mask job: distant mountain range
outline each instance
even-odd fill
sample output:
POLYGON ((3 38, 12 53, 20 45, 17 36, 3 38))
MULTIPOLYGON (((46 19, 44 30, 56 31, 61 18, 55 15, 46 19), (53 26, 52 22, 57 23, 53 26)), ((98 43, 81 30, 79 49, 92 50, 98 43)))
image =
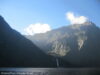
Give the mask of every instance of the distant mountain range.
POLYGON ((32 36, 30 35, 25 36, 25 37, 15 30, 11 28, 1 16, 0 17, 0 67, 57 67, 58 64, 58 67, 100 67, 100 28, 95 25, 94 23, 90 22, 86 22, 82 24, 76 24, 67 26, 52 30, 46 33, 38 34, 32 36))
POLYGON ((89 21, 87 22, 86 22, 82 24, 75 24, 63 27, 49 31, 45 33, 38 34, 31 36, 33 35, 28 35, 24 37, 26 37, 39 47, 41 49, 48 54, 52 55, 56 57, 59 57, 67 62, 68 62, 73 65, 77 67, 100 67, 100 28, 98 27, 93 23, 89 21))

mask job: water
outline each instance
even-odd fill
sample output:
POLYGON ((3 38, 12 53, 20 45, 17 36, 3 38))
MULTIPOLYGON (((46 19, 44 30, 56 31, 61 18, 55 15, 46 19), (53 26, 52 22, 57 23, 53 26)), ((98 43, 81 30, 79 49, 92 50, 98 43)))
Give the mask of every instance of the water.
POLYGON ((0 75, 100 75, 100 69, 98 68, 99 69, 93 68, 0 68, 0 75))

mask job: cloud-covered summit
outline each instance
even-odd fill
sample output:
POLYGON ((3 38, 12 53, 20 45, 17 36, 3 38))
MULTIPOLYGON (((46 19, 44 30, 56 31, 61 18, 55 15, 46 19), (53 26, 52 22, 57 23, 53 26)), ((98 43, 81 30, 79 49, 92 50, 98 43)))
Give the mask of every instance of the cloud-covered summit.
POLYGON ((66 15, 66 19, 70 21, 71 24, 82 24, 86 22, 88 20, 87 17, 83 16, 77 16, 72 12, 67 12, 66 15))

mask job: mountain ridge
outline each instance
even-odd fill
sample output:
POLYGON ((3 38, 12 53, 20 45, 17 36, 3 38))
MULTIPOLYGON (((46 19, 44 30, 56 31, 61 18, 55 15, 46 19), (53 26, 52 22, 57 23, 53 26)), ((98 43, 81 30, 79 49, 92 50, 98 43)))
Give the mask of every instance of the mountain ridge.
POLYGON ((56 63, 54 58, 50 56, 49 56, 42 51, 41 50, 40 48, 39 48, 29 40, 23 36, 18 32, 10 27, 8 23, 4 20, 2 16, 0 16, 0 67, 56 67, 56 63))
POLYGON ((71 25, 64 27, 59 28, 48 32, 46 33, 38 34, 31 36, 25 36, 32 41, 40 48, 45 52, 48 53, 48 52, 51 53, 55 53, 55 57, 56 55, 56 54, 62 58, 63 59, 71 63, 72 64, 79 66, 88 67, 100 67, 100 58, 99 60, 100 54, 100 45, 99 47, 100 43, 100 28, 95 25, 94 23, 90 22, 86 22, 83 24, 77 24, 71 25))

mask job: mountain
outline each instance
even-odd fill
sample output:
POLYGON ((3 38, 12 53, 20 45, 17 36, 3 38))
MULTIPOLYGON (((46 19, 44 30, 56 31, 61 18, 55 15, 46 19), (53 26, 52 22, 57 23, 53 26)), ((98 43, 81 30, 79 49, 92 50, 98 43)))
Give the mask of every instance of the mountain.
POLYGON ((55 58, 51 56, 46 54, 35 45, 29 40, 23 36, 18 32, 10 27, 7 22, 3 19, 4 18, 0 16, 0 67, 56 67, 56 65, 55 58))
POLYGON ((52 30, 46 33, 37 34, 32 36, 30 35, 24 36, 26 37, 36 44, 39 48, 40 48, 45 52, 48 54, 52 54, 54 56, 60 57, 64 60, 77 67, 100 67, 100 28, 98 27, 93 23, 89 21, 86 22, 82 24, 75 24, 67 26, 52 30))

